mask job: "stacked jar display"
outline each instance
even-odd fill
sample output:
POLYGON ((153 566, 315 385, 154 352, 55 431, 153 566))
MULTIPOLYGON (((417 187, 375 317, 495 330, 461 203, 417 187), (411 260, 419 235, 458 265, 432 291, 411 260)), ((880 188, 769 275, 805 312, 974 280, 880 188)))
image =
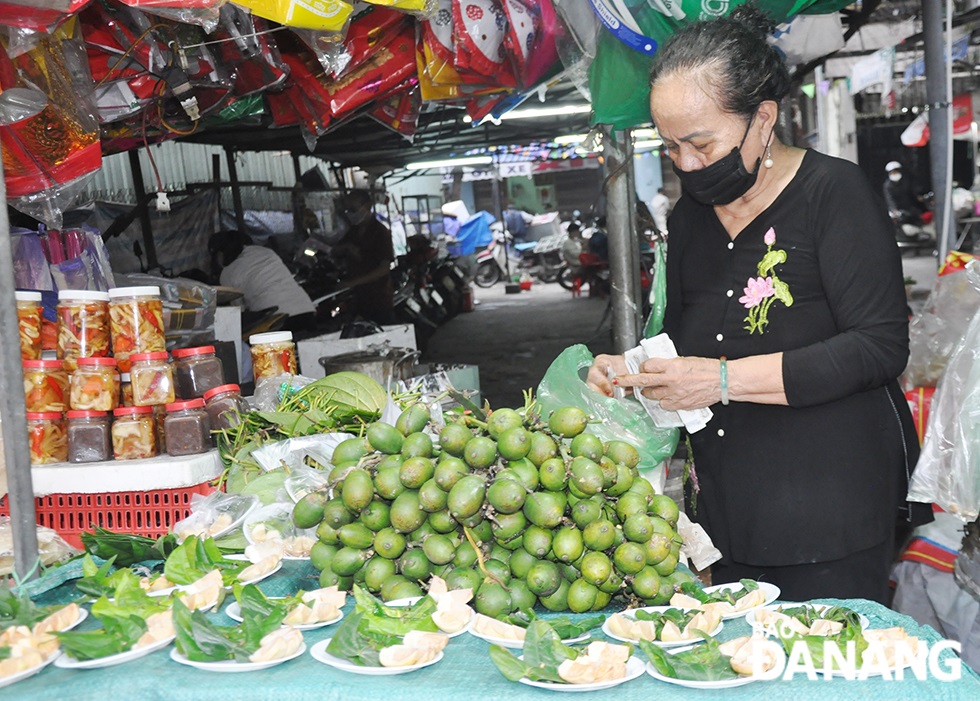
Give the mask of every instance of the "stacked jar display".
POLYGON ((273 377, 284 374, 295 375, 297 371, 296 351, 292 333, 288 331, 281 331, 250 335, 249 340, 251 357, 255 382, 258 383, 262 378, 273 377))

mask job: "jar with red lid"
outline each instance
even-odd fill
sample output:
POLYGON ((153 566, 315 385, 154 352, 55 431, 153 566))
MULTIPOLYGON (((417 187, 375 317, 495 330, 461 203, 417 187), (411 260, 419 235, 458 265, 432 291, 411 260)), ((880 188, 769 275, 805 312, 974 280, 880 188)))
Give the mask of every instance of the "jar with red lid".
POLYGON ((112 459, 113 455, 111 433, 111 425, 109 414, 105 411, 81 410, 69 410, 67 415, 68 461, 74 463, 82 463, 104 461, 112 459))
POLYGON ((135 406, 147 406, 167 404, 175 401, 175 392, 172 369, 167 352, 157 352, 132 354, 130 358, 131 364, 130 373, 133 392, 133 401, 135 406))
POLYGON ((251 335, 249 339, 251 357, 253 365, 253 373, 256 382, 265 377, 273 377, 283 374, 289 374, 293 375, 297 373, 296 353, 292 333, 288 331, 257 334, 251 335))
POLYGON ((212 430, 218 430, 232 428, 240 423, 240 417, 251 409, 242 395, 238 384, 226 384, 208 390, 204 395, 204 399, 212 430))
POLYGON ((211 447, 210 423, 205 408, 205 399, 193 399, 167 404, 166 411, 165 428, 167 451, 170 455, 179 456, 197 454, 207 452, 211 447))
POLYGON ((32 465, 39 465, 66 462, 68 458, 68 444, 65 423, 61 412, 26 412, 28 428, 30 451, 30 461, 32 465))
POLYGON ((69 384, 68 375, 61 360, 23 360, 24 385, 26 408, 28 412, 62 412, 68 408, 69 390, 69 384))
POLYGON ((86 290, 63 290, 59 292, 57 309, 58 329, 58 358, 65 361, 65 368, 73 373, 77 366, 76 362, 78 357, 108 357, 110 348, 109 330, 108 293, 86 290))
POLYGON ((114 419, 111 430, 113 454, 117 460, 148 458, 158 454, 155 427, 152 406, 134 406, 132 407, 119 407, 113 411, 114 419))
POLYGON ((207 391, 224 383, 224 373, 221 359, 216 356, 214 346, 204 346, 195 348, 175 349, 172 353, 174 360, 174 373, 177 396, 185 400, 202 397, 207 391))
POLYGON ((119 402, 121 380, 116 368, 115 358, 79 358, 77 368, 71 377, 70 388, 70 408, 76 410, 111 411, 117 407, 119 402))
POLYGON ((41 332, 42 328, 42 296, 40 292, 26 291, 16 291, 15 295, 20 339, 21 355, 24 360, 40 359, 42 348, 41 332))
POLYGON ((120 399, 119 406, 134 406, 133 401, 133 392, 130 373, 121 373, 120 378, 121 382, 120 393, 120 399))
POLYGON ((165 351, 165 334, 159 286, 138 286, 109 289, 109 304, 110 326, 113 354, 117 359, 120 372, 130 371, 130 354, 165 351))

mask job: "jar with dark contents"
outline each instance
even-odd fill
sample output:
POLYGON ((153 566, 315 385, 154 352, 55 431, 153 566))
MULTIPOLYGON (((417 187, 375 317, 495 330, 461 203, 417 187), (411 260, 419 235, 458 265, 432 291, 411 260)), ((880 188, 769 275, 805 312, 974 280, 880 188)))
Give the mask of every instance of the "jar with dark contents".
POLYGON ((113 456, 111 432, 111 424, 108 413, 104 411, 80 410, 67 411, 68 461, 72 463, 84 463, 110 460, 113 456))
POLYGON ((157 442, 158 453, 163 454, 167 452, 167 446, 165 433, 166 405, 155 405, 153 408, 153 419, 157 442))
POLYGON ((166 406, 165 432, 168 454, 175 456, 191 455, 207 452, 211 447, 210 425, 203 398, 171 403, 166 406))
POLYGON ((216 356, 214 346, 204 346, 195 348, 177 349, 172 352, 174 360, 174 371, 177 396, 185 400, 203 397, 207 391, 224 383, 224 373, 221 359, 216 356))
POLYGON ((153 408, 148 406, 136 406, 132 407, 120 407, 114 410, 114 420, 111 431, 114 458, 118 460, 137 459, 153 457, 158 453, 155 427, 153 417, 153 408))
POLYGON ((68 444, 63 415, 59 412, 26 412, 28 428, 30 451, 30 461, 32 465, 39 465, 66 462, 68 458, 68 444))
POLYGON ((218 430, 236 427, 240 422, 240 416, 250 410, 248 403, 241 395, 240 388, 238 384, 226 384, 208 390, 204 395, 204 399, 212 430, 218 430))

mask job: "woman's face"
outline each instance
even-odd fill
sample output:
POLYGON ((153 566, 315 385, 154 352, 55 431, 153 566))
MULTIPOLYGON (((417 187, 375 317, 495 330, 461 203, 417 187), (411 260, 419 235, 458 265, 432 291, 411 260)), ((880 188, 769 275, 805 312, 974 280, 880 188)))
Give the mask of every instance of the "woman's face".
POLYGON ((772 127, 764 125, 758 115, 753 119, 746 134, 746 122, 743 117, 723 111, 706 88, 690 76, 674 73, 659 79, 651 91, 651 115, 664 144, 663 149, 679 170, 686 171, 698 170, 721 159, 742 143, 741 154, 747 170, 751 171, 758 159, 763 157, 765 148, 764 127, 767 139, 772 127))

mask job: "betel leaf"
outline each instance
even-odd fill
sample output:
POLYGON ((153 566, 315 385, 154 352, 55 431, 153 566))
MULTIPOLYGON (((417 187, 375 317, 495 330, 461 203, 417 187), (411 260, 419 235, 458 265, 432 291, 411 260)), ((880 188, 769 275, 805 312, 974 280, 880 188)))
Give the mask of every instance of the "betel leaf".
POLYGON ((82 562, 83 577, 76 581, 76 588, 83 593, 96 597, 111 593, 114 588, 109 581, 109 573, 114 564, 114 558, 110 558, 100 566, 96 564, 90 555, 86 554, 82 562))
MULTIPOLYGON (((825 645, 830 644, 837 648, 840 658, 847 660, 847 647, 850 642, 854 642, 854 663, 859 667, 861 663, 862 653, 869 645, 863 635, 859 617, 854 611, 848 611, 844 616, 846 624, 839 633, 830 636, 810 635, 802 635, 794 633, 783 626, 777 626, 777 634, 787 654, 791 654, 794 644, 801 642, 807 647, 815 668, 822 669, 825 663, 825 645)), ((838 666, 835 661, 834 667, 838 666)))
POLYGON ((344 619, 335 632, 326 650, 329 654, 361 666, 374 667, 380 666, 379 653, 382 648, 401 643, 402 637, 381 634, 370 630, 365 621, 370 614, 360 611, 356 611, 344 619))
POLYGON ((498 645, 491 645, 489 649, 489 653, 491 660, 497 667, 500 672, 508 681, 515 682, 525 677, 528 673, 528 665, 523 661, 517 658, 510 650, 498 645))
POLYGON ((59 606, 49 606, 37 607, 27 594, 16 594, 6 585, 0 582, 0 630, 16 625, 32 627, 52 613, 59 609, 59 606))
POLYGON ((368 630, 384 635, 395 636, 402 636, 412 630, 438 632, 438 628, 432 619, 432 615, 437 609, 437 605, 431 597, 425 595, 416 603, 408 606, 398 607, 386 605, 361 587, 354 584, 355 610, 365 614, 364 620, 368 630))
POLYGON ((528 627, 523 647, 523 661, 529 668, 527 674, 529 679, 554 681, 561 683, 565 683, 558 674, 558 666, 567 659, 574 659, 579 655, 576 650, 561 643, 559 636, 545 620, 537 620, 528 627))
POLYGON ((98 659, 130 650, 147 629, 145 621, 138 615, 129 616, 102 616, 103 629, 87 632, 72 631, 55 633, 62 649, 75 659, 81 661, 98 659))
POLYGON ((177 545, 176 537, 170 534, 154 539, 132 534, 113 532, 95 525, 91 533, 87 532, 82 533, 81 538, 86 551, 90 554, 107 560, 114 556, 117 566, 125 567, 139 562, 151 560, 164 560, 177 545))
POLYGON ((169 555, 164 565, 164 574, 168 580, 178 585, 187 585, 199 579, 215 569, 221 570, 223 582, 227 586, 237 581, 237 575, 250 564, 246 561, 234 561, 225 559, 220 549, 213 539, 190 536, 169 555))
POLYGON ((683 582, 680 586, 680 592, 693 598, 704 604, 710 603, 714 600, 711 595, 704 591, 702 587, 695 582, 683 582))
POLYGON ((730 657, 722 654, 716 641, 699 631, 705 642, 682 652, 671 654, 646 641, 640 641, 639 645, 659 673, 670 677, 690 681, 719 681, 739 678, 739 674, 731 668, 730 657))
MULTIPOLYGON (((557 616, 546 619, 562 640, 567 640, 577 638, 589 631, 601 626, 605 620, 605 616, 599 615, 575 621, 566 616, 557 616)), ((525 608, 513 613, 507 617, 506 622, 526 629, 533 621, 538 620, 538 616, 530 609, 525 608)))
POLYGON ((241 630, 237 627, 220 627, 214 624, 200 611, 190 611, 178 598, 173 604, 173 621, 176 633, 175 646, 180 653, 191 660, 205 662, 232 660, 246 662, 252 651, 246 650, 242 641, 241 630))

